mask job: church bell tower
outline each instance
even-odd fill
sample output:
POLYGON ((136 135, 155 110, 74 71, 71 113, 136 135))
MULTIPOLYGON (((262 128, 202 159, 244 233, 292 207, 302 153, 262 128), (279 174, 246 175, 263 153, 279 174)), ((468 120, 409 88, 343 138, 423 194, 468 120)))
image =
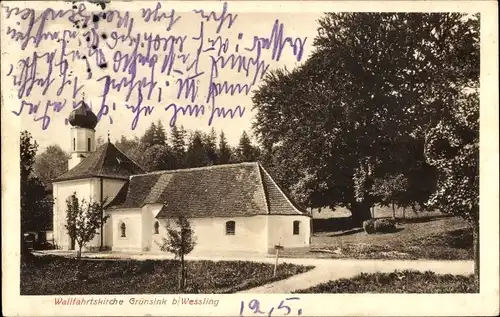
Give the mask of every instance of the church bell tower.
POLYGON ((97 118, 88 105, 83 101, 81 101, 78 106, 71 113, 68 120, 71 126, 71 156, 68 162, 68 169, 71 169, 77 165, 91 153, 96 150, 95 135, 95 128, 97 124, 97 118))

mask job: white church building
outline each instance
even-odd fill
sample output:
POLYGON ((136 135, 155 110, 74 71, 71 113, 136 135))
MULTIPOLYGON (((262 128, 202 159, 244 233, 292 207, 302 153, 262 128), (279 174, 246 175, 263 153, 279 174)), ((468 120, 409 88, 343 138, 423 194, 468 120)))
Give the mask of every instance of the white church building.
POLYGON ((278 186, 266 170, 257 162, 211 166, 198 168, 159 171, 147 173, 139 165, 129 158, 109 141, 96 149, 95 130, 97 118, 84 102, 70 114, 71 134, 71 156, 68 163, 69 170, 53 181, 54 209, 54 240, 57 247, 64 250, 70 250, 78 248, 68 235, 66 228, 66 199, 76 192, 77 198, 95 201, 108 201, 104 212, 110 216, 100 232, 86 247, 91 250, 108 250, 124 252, 160 252, 157 242, 166 236, 165 224, 180 212, 190 221, 197 243, 192 253, 216 251, 236 251, 260 253, 273 252, 275 246, 280 245, 285 248, 306 247, 310 242, 311 219, 308 214, 297 207, 278 186))

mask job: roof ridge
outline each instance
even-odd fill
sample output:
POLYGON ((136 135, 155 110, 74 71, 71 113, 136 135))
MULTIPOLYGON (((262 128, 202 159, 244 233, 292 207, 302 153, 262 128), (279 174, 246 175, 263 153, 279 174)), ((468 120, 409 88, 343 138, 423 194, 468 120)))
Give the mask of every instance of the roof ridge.
POLYGON ((165 181, 166 181, 165 176, 170 176, 170 179, 167 180, 170 181, 172 177, 171 175, 165 174, 161 174, 158 178, 157 180, 151 188, 149 193, 144 200, 144 204, 146 204, 151 203, 148 201, 155 201, 159 199, 162 195, 165 188, 168 184, 168 181, 166 184, 165 181), (160 188, 161 185, 165 185, 161 187, 160 188))
POLYGON ((263 172, 265 173, 273 184, 278 190, 280 193, 285 199, 293 208, 298 214, 303 215, 308 215, 308 213, 306 212, 301 211, 291 200, 284 192, 281 188, 274 180, 268 172, 262 167, 261 167, 263 172))
POLYGON ((139 164, 131 158, 125 153, 119 149, 116 145, 110 142, 107 142, 112 145, 114 145, 112 146, 116 149, 123 155, 127 158, 133 163, 138 166, 141 170, 145 171, 144 167, 143 166, 139 164))
MULTIPOLYGON (((100 156, 99 160, 97 162, 97 166, 95 167, 99 167, 99 170, 97 174, 102 174, 103 170, 104 163, 106 155, 105 154, 107 151, 108 146, 109 142, 104 143, 106 144, 100 145, 102 146, 98 148, 101 149, 99 148, 103 148, 103 149, 100 156)), ((97 153, 97 148, 96 151, 97 153)))
POLYGON ((243 162, 239 163, 235 163, 225 164, 216 165, 204 166, 200 167, 179 169, 169 170, 163 170, 155 171, 144 173, 131 175, 130 178, 138 176, 143 176, 155 174, 174 173, 179 173, 200 170, 204 170, 217 169, 226 167, 247 166, 257 165, 258 167, 259 162, 243 162))
POLYGON ((266 186, 263 179, 262 174, 263 167, 262 166, 260 163, 257 163, 258 173, 261 185, 261 188, 263 192, 264 196, 265 204, 266 204, 267 214, 271 214, 271 211, 269 202, 269 198, 266 190, 266 186))

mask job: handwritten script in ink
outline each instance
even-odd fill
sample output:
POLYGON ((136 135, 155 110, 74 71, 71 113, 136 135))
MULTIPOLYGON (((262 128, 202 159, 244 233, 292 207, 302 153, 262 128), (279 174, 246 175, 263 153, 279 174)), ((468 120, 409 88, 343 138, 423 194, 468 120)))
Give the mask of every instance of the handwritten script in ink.
POLYGON ((88 3, 65 4, 65 9, 39 9, 15 6, 8 3, 2 3, 3 18, 6 26, 2 34, 21 54, 9 57, 6 77, 15 88, 17 103, 11 112, 16 116, 26 115, 38 122, 43 130, 49 127, 52 120, 66 117, 57 113, 68 113, 79 104, 86 91, 91 91, 93 96, 85 95, 99 120, 106 119, 113 124, 113 117, 118 111, 125 112, 129 121, 119 124, 129 124, 132 130, 136 129, 142 118, 161 112, 166 115, 172 127, 181 116, 206 118, 206 124, 211 125, 217 120, 241 118, 251 105, 234 103, 238 96, 249 96, 272 65, 286 56, 298 62, 302 60, 307 37, 294 37, 287 33, 286 27, 278 18, 259 35, 241 31, 249 28, 239 24, 239 15, 231 12, 227 3, 221 3, 219 11, 209 11, 199 8, 180 13, 168 7, 168 3, 158 2, 132 12, 127 11, 127 3, 117 3, 114 8, 97 8, 88 3))
POLYGON ((243 316, 249 313, 251 315, 264 315, 268 316, 279 315, 301 316, 303 311, 300 307, 300 298, 296 297, 290 297, 280 301, 280 302, 275 305, 270 307, 264 308, 261 304, 258 299, 253 299, 247 303, 244 301, 240 301, 240 316, 243 316))

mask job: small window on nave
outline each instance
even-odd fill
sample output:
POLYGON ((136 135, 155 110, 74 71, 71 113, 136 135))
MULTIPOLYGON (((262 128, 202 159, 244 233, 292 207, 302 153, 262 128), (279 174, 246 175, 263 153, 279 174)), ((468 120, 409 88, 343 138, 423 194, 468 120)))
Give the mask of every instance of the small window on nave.
POLYGON ((226 224, 226 235, 235 235, 235 221, 227 221, 226 224))
POLYGON ((299 235, 300 231, 300 221, 294 221, 293 224, 293 235, 299 235))
POLYGON ((125 223, 122 222, 120 226, 121 236, 122 238, 126 237, 126 227, 125 223))

